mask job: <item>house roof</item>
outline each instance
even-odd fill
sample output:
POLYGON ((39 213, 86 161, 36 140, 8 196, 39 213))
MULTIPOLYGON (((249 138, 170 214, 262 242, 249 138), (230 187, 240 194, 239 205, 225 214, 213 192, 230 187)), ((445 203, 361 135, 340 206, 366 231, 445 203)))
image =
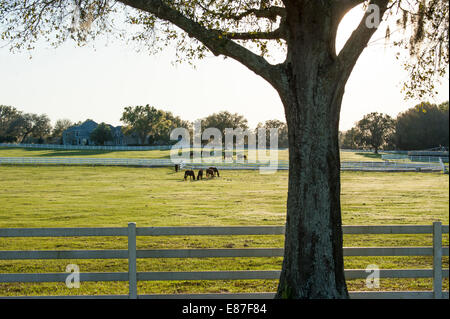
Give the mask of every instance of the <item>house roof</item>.
MULTIPOLYGON (((73 126, 65 130, 65 132, 80 131, 86 131, 90 132, 94 130, 99 124, 96 122, 92 120, 86 120, 86 121, 79 125, 73 126)), ((118 133, 116 132, 121 132, 122 126, 119 126, 115 127, 109 124, 106 124, 111 128, 112 132, 118 133)))

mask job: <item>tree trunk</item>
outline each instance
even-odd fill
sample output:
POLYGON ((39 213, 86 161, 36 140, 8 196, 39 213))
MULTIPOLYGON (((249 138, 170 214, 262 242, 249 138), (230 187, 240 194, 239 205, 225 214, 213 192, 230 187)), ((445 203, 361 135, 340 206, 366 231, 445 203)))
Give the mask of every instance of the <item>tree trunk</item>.
MULTIPOLYGON (((333 36, 333 21, 329 20, 329 30, 319 27, 314 21, 322 22, 329 14, 320 11, 312 12, 307 7, 295 8, 289 11, 288 18, 290 29, 288 60, 284 73, 284 83, 278 91, 284 104, 289 133, 289 177, 284 261, 277 294, 277 298, 348 298, 344 275, 342 243, 343 241, 341 219, 340 196, 340 158, 338 141, 339 117, 340 109, 345 83, 335 61, 333 36)), ((308 2, 317 10, 316 1, 308 2)))
POLYGON ((343 298, 348 297, 344 277, 342 243, 342 230, 340 200, 340 159, 338 141, 338 122, 328 110, 329 106, 326 102, 316 102, 312 104, 306 103, 288 105, 286 115, 289 125, 289 176, 286 229, 285 254, 278 293, 278 297, 285 298, 343 298))

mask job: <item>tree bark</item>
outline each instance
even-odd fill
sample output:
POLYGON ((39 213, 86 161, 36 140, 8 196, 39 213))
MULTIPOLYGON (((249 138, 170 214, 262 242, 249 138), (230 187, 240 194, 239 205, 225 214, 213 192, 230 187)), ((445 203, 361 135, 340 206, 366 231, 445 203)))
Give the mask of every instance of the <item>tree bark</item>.
POLYGON ((289 178, 287 208, 285 255, 277 294, 277 298, 348 298, 344 274, 342 243, 343 239, 342 233, 340 199, 340 159, 338 142, 339 114, 346 78, 342 78, 334 51, 334 20, 325 4, 323 13, 318 11, 316 3, 308 2, 303 6, 293 6, 288 9, 289 32, 291 36, 287 62, 284 71, 284 83, 279 91, 284 105, 289 134, 289 178), (328 15, 328 22, 323 23, 328 15), (320 21, 320 26, 314 21, 320 21))
MULTIPOLYGON (((289 128, 289 176, 285 248, 285 257, 277 296, 284 298, 343 298, 348 297, 345 282, 344 275, 342 245, 342 231, 340 197, 340 159, 338 141, 338 115, 326 111, 331 107, 338 107, 337 103, 332 106, 325 101, 309 101, 311 102, 291 103, 286 106, 286 116, 289 128)), ((331 94, 322 93, 324 100, 331 94)))

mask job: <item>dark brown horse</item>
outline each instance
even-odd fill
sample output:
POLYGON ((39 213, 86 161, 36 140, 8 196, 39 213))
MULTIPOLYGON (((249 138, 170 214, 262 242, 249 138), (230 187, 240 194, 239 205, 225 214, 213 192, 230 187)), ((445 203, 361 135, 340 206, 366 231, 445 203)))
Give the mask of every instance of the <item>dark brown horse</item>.
POLYGON ((214 176, 214 170, 208 168, 207 170, 206 168, 206 177, 209 178, 209 177, 213 178, 214 176))
POLYGON ((208 169, 213 171, 213 176, 216 175, 218 176, 216 177, 220 177, 220 175, 218 169, 215 167, 209 167, 208 169))
POLYGON ((180 168, 180 165, 179 164, 175 164, 175 172, 178 172, 180 168))
POLYGON ((184 178, 185 182, 189 176, 192 181, 193 178, 194 182, 196 178, 195 175, 194 171, 190 170, 186 170, 185 173, 184 178))
POLYGON ((203 169, 201 169, 198 171, 197 180, 203 179, 203 169))

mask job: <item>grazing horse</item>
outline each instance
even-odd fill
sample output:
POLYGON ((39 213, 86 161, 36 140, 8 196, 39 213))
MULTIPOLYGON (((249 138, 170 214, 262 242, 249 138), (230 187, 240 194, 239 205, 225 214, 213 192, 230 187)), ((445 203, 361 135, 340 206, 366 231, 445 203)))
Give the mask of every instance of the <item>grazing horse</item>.
POLYGON ((180 165, 179 164, 175 164, 175 172, 178 172, 180 168, 180 165))
POLYGON ((203 179, 203 169, 201 169, 198 171, 197 180, 203 179))
POLYGON ((206 169, 206 177, 209 178, 209 177, 213 178, 214 176, 214 170, 210 169, 206 169))
POLYGON ((186 181, 188 176, 189 178, 190 176, 191 181, 192 179, 194 180, 196 179, 194 171, 190 170, 186 170, 185 172, 184 179, 186 181))
POLYGON ((216 173, 218 178, 219 176, 220 178, 220 175, 218 169, 215 167, 208 167, 210 168, 208 169, 213 171, 213 177, 216 173))

